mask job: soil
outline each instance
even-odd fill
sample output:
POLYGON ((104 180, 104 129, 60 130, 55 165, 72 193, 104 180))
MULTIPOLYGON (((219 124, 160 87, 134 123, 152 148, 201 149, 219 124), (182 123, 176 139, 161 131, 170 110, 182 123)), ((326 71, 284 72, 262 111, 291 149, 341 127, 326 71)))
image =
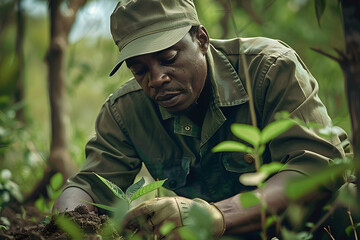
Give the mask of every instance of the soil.
MULTIPOLYGON (((101 228, 109 219, 107 215, 99 215, 93 212, 89 212, 85 206, 78 206, 75 210, 63 213, 47 216, 39 211, 34 206, 25 206, 21 212, 18 212, 12 208, 8 207, 4 208, 1 214, 1 217, 5 217, 10 221, 10 226, 7 230, 3 229, 0 229, 0 240, 42 240, 53 239, 62 240, 71 239, 69 235, 66 233, 57 225, 55 220, 57 216, 61 215, 66 217, 77 223, 81 228, 84 234, 83 239, 95 240, 96 239, 102 239, 100 235, 101 228)), ((119 236, 115 230, 111 229, 112 239, 124 239, 119 236)), ((0 219, 0 224, 4 225, 1 221, 0 219)))

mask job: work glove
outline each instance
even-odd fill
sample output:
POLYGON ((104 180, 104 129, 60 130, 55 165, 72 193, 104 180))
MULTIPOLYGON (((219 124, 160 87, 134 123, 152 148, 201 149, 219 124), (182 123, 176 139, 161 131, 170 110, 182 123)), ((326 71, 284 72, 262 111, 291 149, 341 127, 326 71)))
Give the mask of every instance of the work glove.
POLYGON ((225 224, 222 212, 214 205, 210 204, 203 200, 198 198, 192 199, 181 197, 165 197, 161 198, 156 198, 148 200, 129 210, 123 222, 125 230, 129 231, 134 231, 151 232, 159 236, 160 240, 162 237, 159 232, 161 225, 169 221, 175 223, 175 229, 189 224, 188 217, 190 208, 195 204, 208 212, 212 219, 213 224, 212 227, 212 234, 214 239, 219 239, 223 234, 225 230, 225 224))

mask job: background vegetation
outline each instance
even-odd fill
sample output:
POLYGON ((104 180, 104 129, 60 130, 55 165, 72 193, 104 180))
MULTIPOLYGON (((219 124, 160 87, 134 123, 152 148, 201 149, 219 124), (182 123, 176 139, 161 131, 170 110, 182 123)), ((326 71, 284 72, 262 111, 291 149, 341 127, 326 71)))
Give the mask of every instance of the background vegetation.
MULTIPOLYGON (((25 19, 24 31, 24 98, 20 103, 14 100, 18 75, 16 70, 20 61, 15 57, 17 28, 16 7, 8 9, 9 3, 17 1, 0 0, 1 19, 0 34, 0 169, 9 169, 12 173, 12 180, 21 186, 21 192, 25 195, 31 191, 37 181, 43 177, 43 170, 49 158, 51 133, 47 75, 47 67, 44 59, 49 45, 49 15, 34 12, 35 6, 46 6, 46 1, 33 1, 30 8, 22 8, 25 19), (25 119, 19 119, 17 113, 18 109, 24 107, 25 119)), ((346 102, 343 76, 339 65, 334 61, 310 49, 312 48, 321 49, 332 53, 334 48, 344 50, 344 40, 340 12, 337 0, 329 0, 319 26, 315 15, 314 0, 278 0, 274 1, 254 0, 231 1, 240 37, 248 37, 261 36, 280 39, 288 44, 297 51, 319 83, 320 87, 319 95, 326 105, 335 125, 340 126, 350 133, 350 122, 346 102)), ((111 10, 100 19, 89 11, 89 6, 93 6, 92 11, 99 11, 109 4, 115 7, 117 1, 98 0, 87 2, 84 8, 79 12, 76 21, 85 21, 85 24, 74 24, 71 34, 83 33, 70 40, 66 53, 66 87, 69 128, 70 156, 79 168, 85 159, 84 152, 84 145, 94 133, 94 124, 98 111, 109 95, 130 78, 130 72, 123 67, 114 77, 107 77, 117 57, 118 50, 112 41, 110 31, 100 31, 105 33, 100 35, 94 34, 106 27, 103 23, 103 17, 108 21, 111 10)), ((216 0, 195 0, 201 22, 207 29, 212 38, 230 38, 236 36, 234 27, 229 17, 228 1, 216 0)))

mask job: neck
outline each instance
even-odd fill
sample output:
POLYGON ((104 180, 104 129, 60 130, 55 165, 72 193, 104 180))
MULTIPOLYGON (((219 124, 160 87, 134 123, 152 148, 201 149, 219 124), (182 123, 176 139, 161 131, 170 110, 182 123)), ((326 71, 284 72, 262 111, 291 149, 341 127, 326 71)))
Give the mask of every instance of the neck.
POLYGON ((191 105, 186 111, 184 114, 188 116, 194 123, 200 126, 202 126, 203 121, 205 117, 208 107, 211 97, 211 85, 209 81, 206 81, 202 91, 199 97, 196 102, 191 105))

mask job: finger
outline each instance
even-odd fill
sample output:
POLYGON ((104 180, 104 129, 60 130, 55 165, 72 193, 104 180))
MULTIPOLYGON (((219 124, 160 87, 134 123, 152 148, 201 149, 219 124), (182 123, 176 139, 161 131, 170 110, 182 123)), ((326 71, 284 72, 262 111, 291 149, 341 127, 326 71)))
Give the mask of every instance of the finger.
POLYGON ((151 210, 151 205, 153 204, 153 200, 149 200, 142 203, 141 203, 128 211, 123 221, 123 225, 125 226, 129 224, 133 220, 143 216, 143 217, 147 218, 148 216, 153 214, 153 212, 151 210), (150 209, 149 207, 150 204, 150 209))
POLYGON ((152 223, 156 226, 161 224, 165 221, 169 221, 174 222, 175 226, 182 226, 182 221, 180 213, 177 205, 174 199, 170 199, 165 203, 167 204, 163 204, 163 208, 159 211, 155 211, 153 216, 151 217, 152 223))

